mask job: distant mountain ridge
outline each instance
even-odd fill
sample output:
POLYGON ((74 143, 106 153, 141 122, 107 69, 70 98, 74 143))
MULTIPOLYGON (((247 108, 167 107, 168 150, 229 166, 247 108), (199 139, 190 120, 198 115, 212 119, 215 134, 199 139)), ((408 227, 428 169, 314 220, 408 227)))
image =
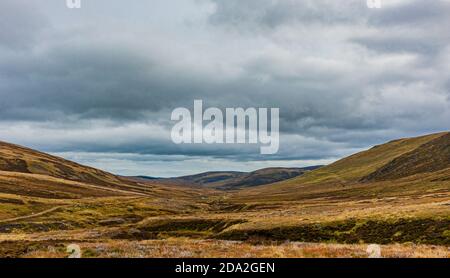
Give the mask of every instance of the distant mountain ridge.
POLYGON ((188 186, 197 186, 225 190, 231 190, 264 185, 297 177, 304 174, 309 171, 317 169, 323 166, 309 166, 311 167, 297 168, 291 168, 275 167, 262 169, 251 172, 227 171, 220 171, 206 172, 198 174, 172 178, 158 178, 141 176, 133 178, 154 181, 160 183, 165 183, 188 186))
MULTIPOLYGON (((123 177, 34 150, 0 141, 0 192, 14 194, 56 198, 73 198, 144 194, 155 194, 155 192, 174 192, 183 187, 199 187, 203 190, 239 190, 238 196, 255 198, 257 194, 261 198, 278 200, 302 198, 308 194, 327 196, 333 192, 345 192, 346 196, 362 194, 359 187, 370 188, 373 184, 381 188, 388 185, 391 191, 396 189, 390 185, 399 184, 403 187, 418 193, 427 188, 445 189, 450 178, 450 132, 444 132, 412 138, 398 139, 349 156, 327 166, 317 166, 302 168, 267 168, 248 173, 232 171, 210 172, 175 178, 123 177), (358 187, 358 190, 349 190, 353 187, 358 187)), ((382 193, 389 192, 383 189, 382 193)))

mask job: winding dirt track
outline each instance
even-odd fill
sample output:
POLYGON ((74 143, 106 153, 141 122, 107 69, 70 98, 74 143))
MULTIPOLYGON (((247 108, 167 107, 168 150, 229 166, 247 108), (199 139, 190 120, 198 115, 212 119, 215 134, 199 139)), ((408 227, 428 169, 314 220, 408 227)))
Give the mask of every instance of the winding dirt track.
POLYGON ((66 207, 69 205, 65 205, 63 206, 58 206, 45 210, 41 212, 36 213, 29 215, 12 218, 1 220, 0 219, 0 224, 3 223, 11 222, 28 219, 44 215, 55 211, 61 208, 66 207))
MULTIPOLYGON (((5 223, 23 220, 32 218, 42 216, 46 214, 50 213, 62 208, 69 207, 72 205, 60 205, 40 212, 28 215, 17 217, 6 219, 0 219, 0 224, 5 223)), ((145 199, 148 197, 135 197, 137 198, 133 198, 130 200, 124 201, 127 203, 133 201, 142 200, 140 199, 145 199)))

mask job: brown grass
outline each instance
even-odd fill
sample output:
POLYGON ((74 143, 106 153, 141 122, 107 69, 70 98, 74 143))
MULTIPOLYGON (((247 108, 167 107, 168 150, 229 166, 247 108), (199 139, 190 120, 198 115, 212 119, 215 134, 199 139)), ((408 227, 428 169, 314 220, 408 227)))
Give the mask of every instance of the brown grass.
MULTIPOLYGON (((79 244, 85 257, 112 258, 365 258, 369 256, 366 252, 367 245, 312 244, 308 243, 292 243, 256 245, 242 242, 209 240, 172 239, 166 240, 136 241, 122 241, 118 240, 101 242, 83 243, 79 244)), ((389 258, 450 258, 450 251, 448 247, 416 245, 409 244, 403 245, 395 244, 382 246, 382 256, 389 258)), ((31 244, 29 250, 19 257, 48 258, 66 257, 65 248, 69 243, 45 243, 40 246, 31 244)))

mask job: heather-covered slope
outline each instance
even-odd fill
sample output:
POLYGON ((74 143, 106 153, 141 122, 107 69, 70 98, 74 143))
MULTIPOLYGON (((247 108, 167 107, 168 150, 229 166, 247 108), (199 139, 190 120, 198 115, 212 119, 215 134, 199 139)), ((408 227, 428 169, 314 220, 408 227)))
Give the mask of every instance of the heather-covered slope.
POLYGON ((314 196, 325 196, 331 197, 353 196, 357 198, 377 188, 377 192, 387 194, 396 190, 392 185, 397 183, 397 188, 402 188, 406 190, 419 191, 428 186, 431 189, 436 186, 440 187, 448 185, 441 183, 437 184, 431 181, 441 179, 449 171, 448 156, 449 133, 440 133, 413 138, 408 138, 396 140, 377 146, 365 151, 355 154, 331 164, 293 179, 239 192, 239 197, 246 198, 257 198, 279 200, 291 200, 307 198, 314 196), (420 174, 422 176, 407 178, 415 174, 420 174), (419 185, 421 188, 414 187, 419 185))
POLYGON ((450 133, 447 133, 420 146, 412 151, 398 157, 369 175, 363 178, 362 181, 366 182, 392 180, 406 177, 418 174, 436 172, 450 167, 450 133))
POLYGON ((118 176, 101 170, 86 166, 41 152, 20 146, 3 142, 0 142, 0 193, 18 194, 24 196, 32 196, 50 198, 73 198, 94 197, 126 195, 175 196, 183 195, 192 193, 192 191, 182 190, 172 187, 168 188, 164 186, 156 185, 148 181, 135 181, 118 176))
POLYGON ((0 142, 0 171, 37 174, 74 181, 89 183, 108 186, 123 182, 121 179, 114 175, 97 169, 85 166, 57 157, 20 146, 2 142, 0 142))

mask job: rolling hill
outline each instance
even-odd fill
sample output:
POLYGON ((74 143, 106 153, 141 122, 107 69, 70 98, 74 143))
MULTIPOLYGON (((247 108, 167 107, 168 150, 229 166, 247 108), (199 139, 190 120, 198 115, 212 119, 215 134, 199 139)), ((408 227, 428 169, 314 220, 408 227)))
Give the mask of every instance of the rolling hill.
POLYGON ((182 192, 175 187, 168 188, 157 185, 147 181, 143 182, 135 181, 122 177, 97 169, 83 165, 41 152, 20 146, 3 142, 0 142, 0 193, 5 193, 48 198, 73 198, 138 195, 139 196, 153 195, 172 191, 172 194, 176 195, 180 193, 184 194, 185 190, 182 192))
POLYGON ((123 183, 123 180, 112 174, 93 168, 81 165, 67 160, 30 149, 24 147, 3 142, 0 142, 0 170, 11 172, 42 175, 74 181, 107 186, 113 186, 117 184, 123 183))
POLYGON ((397 157, 361 180, 365 182, 389 180, 397 179, 419 174, 436 172, 450 167, 450 132, 437 138, 433 139, 428 142, 409 152, 397 157))
POLYGON ((411 138, 406 138, 392 141, 342 159, 332 164, 289 180, 263 186, 256 189, 247 189, 240 192, 239 196, 243 198, 253 198, 257 197, 284 200, 301 199, 316 196, 347 196, 362 197, 377 190, 386 194, 403 194, 396 189, 407 187, 403 193, 424 190, 427 186, 429 191, 434 187, 448 187, 448 184, 436 183, 437 180, 445 180, 450 173, 449 155, 450 141, 450 133, 446 132, 411 138), (397 187, 391 186, 394 181, 397 187))

